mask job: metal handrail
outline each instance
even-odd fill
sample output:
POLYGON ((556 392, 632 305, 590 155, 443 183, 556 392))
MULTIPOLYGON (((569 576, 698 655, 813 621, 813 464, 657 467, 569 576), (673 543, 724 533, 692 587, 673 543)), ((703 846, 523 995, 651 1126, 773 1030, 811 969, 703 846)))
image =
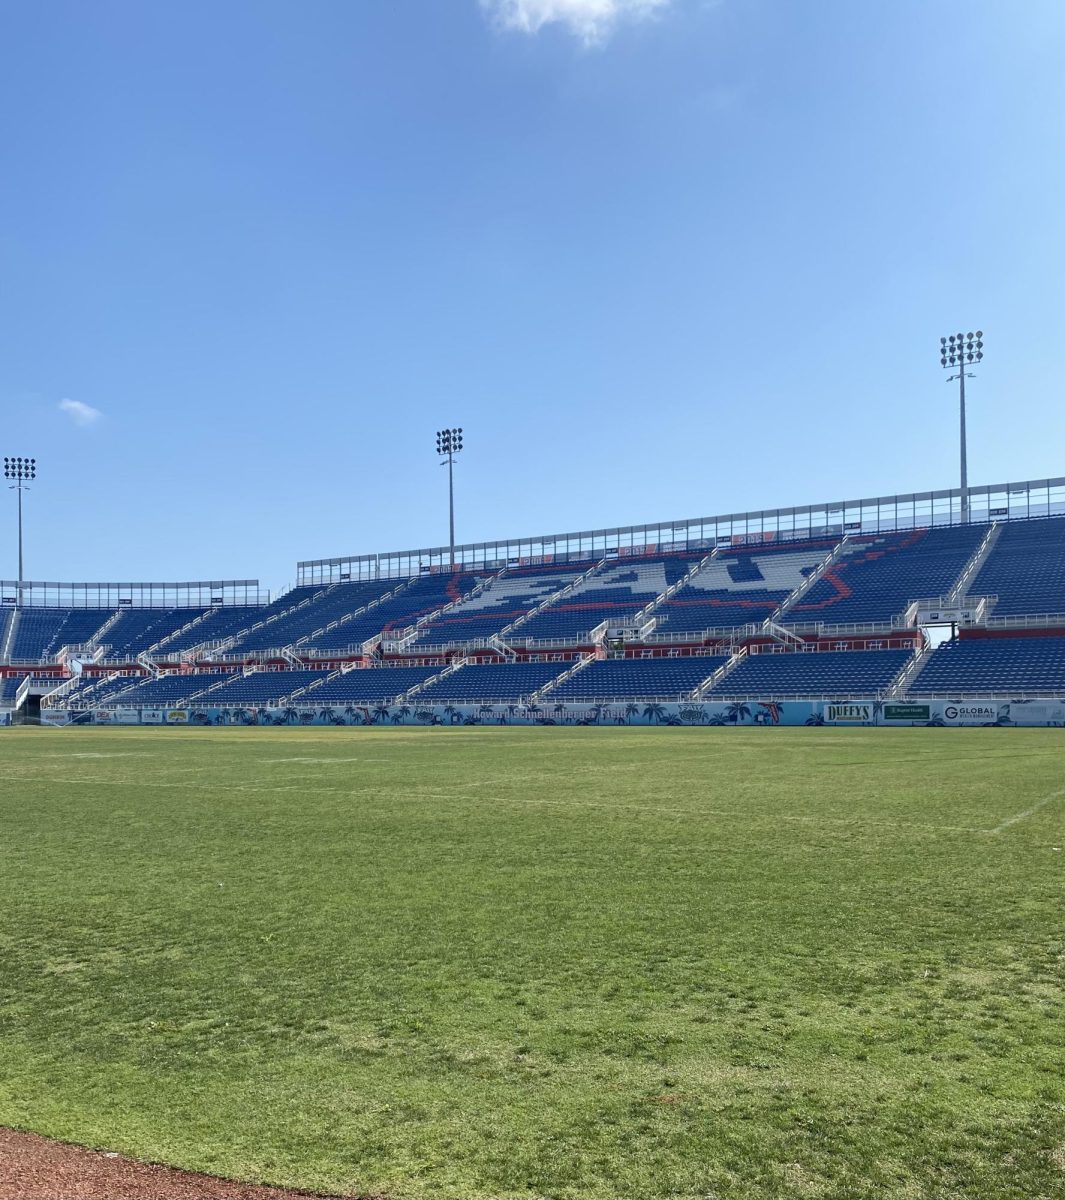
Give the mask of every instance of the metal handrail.
POLYGON ((989 616, 985 621, 984 627, 997 629, 1002 628, 1012 628, 1065 627, 1065 613, 1055 614, 1028 614, 1012 616, 989 616))
POLYGON ((1057 689, 1033 689, 982 691, 967 692, 963 694, 939 692, 932 693, 916 692, 905 692, 899 699, 908 701, 921 702, 934 700, 960 704, 987 699, 1013 700, 1024 699, 1038 699, 1059 698, 1065 701, 1065 688, 1057 689))
POLYGON ((535 650, 553 648, 573 648, 591 647, 593 642, 576 637, 567 638, 529 639, 523 640, 519 637, 515 637, 510 641, 513 646, 528 650, 535 650))

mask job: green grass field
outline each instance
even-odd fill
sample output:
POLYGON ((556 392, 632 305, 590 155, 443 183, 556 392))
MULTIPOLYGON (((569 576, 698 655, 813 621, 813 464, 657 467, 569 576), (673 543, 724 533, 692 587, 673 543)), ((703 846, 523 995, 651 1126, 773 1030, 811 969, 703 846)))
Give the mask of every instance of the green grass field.
POLYGON ((0 738, 0 1123, 214 1173, 322 1190, 423 1197, 944 1198, 1065 1197, 1065 732, 1056 730, 460 729, 432 730, 9 730, 0 738))

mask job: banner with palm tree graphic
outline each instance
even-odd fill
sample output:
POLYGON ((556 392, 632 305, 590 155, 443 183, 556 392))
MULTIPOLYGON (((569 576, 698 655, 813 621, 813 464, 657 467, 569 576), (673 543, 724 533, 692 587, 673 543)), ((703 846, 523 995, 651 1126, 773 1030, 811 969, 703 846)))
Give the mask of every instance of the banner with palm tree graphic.
POLYGON ((518 702, 422 704, 376 702, 368 705, 304 706, 294 703, 281 707, 100 709, 93 716, 96 723, 217 726, 437 726, 504 725, 527 726, 677 726, 802 724, 812 711, 811 704, 678 702, 634 701, 582 704, 556 702, 551 705, 518 702))
POLYGON ((962 727, 967 726, 1065 726, 1065 698, 1030 700, 985 700, 977 699, 901 701, 870 699, 776 701, 752 700, 661 702, 653 700, 587 704, 557 702, 553 704, 506 702, 471 704, 418 704, 416 696, 413 703, 318 706, 291 704, 285 707, 185 708, 109 708, 90 713, 46 709, 48 723, 77 723, 221 726, 390 726, 649 726, 653 727, 896 726, 962 727))

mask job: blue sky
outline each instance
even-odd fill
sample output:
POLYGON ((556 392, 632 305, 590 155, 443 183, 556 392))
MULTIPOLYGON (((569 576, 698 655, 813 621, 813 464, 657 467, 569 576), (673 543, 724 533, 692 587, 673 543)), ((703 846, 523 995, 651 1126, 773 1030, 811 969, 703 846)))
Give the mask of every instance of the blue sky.
MULTIPOLYGON (((957 482, 955 393, 936 360, 940 334, 982 326, 988 356, 970 395, 970 479, 976 483, 1064 474, 1065 409, 1055 368, 1065 297, 1065 7, 1060 0, 798 4, 791 0, 372 0, 7 3, 0 5, 4 66, 0 79, 0 386, 3 454, 36 454, 41 476, 27 503, 27 576, 41 580, 258 577, 274 588, 292 579, 296 559, 445 542, 446 476, 435 463, 434 430, 461 424, 467 441, 457 473, 459 540, 612 525, 944 486, 957 482)), ((14 574, 14 496, 0 512, 0 575, 14 574)))

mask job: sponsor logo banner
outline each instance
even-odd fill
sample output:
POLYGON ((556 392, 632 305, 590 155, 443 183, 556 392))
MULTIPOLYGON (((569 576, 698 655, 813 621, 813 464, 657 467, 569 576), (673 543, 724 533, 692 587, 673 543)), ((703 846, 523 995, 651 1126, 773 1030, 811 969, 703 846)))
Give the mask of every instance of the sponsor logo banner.
POLYGON ((919 609, 917 616, 917 624, 929 624, 964 623, 972 621, 974 617, 974 610, 970 608, 939 608, 935 609, 919 609))
POLYGON ((1023 724, 1057 726, 1065 725, 1065 703, 1059 700, 1042 702, 1026 701, 1014 701, 1007 705, 1000 706, 999 720, 1008 720, 1014 724, 1023 724))
POLYGON ((166 714, 166 721, 170 724, 188 724, 188 711, 176 709, 174 710, 168 710, 166 714))
POLYGON ((873 703, 841 703, 839 704, 828 704, 825 708, 825 720, 830 723, 867 723, 873 721, 873 703))
POLYGON ((146 709, 141 711, 141 724, 162 724, 165 716, 162 710, 154 710, 146 709))
POLYGON ((993 723, 999 719, 999 706, 997 702, 965 702, 967 703, 948 704, 943 707, 943 716, 946 721, 955 724, 982 724, 993 723))
POLYGON ((897 703, 895 704, 885 704, 883 711, 883 720, 888 721, 929 721, 931 714, 929 704, 917 704, 897 703))
POLYGON ((98 723, 115 724, 139 724, 139 714, 137 709, 101 709, 96 711, 95 718, 98 723))

